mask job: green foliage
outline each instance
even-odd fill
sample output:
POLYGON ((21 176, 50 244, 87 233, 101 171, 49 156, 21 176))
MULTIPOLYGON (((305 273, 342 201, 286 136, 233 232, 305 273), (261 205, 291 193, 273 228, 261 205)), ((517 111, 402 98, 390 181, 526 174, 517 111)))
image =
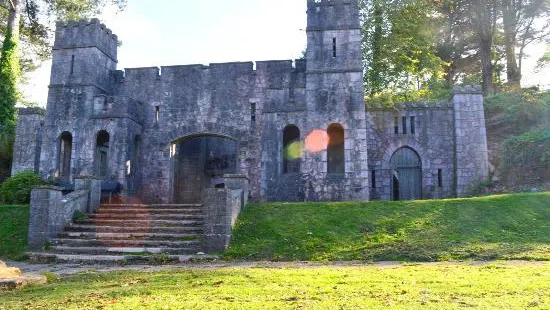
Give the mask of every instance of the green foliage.
POLYGON ((509 134, 520 134, 533 128, 540 127, 550 126, 550 92, 540 92, 535 89, 525 89, 518 92, 499 93, 494 96, 486 98, 485 102, 486 112, 489 117, 501 116, 504 122, 502 125, 505 132, 509 134))
POLYGON ((26 204, 30 202, 30 196, 32 188, 37 185, 45 184, 45 181, 41 179, 38 175, 31 171, 22 171, 9 178, 3 183, 0 186, 0 197, 3 202, 9 204, 26 204))
POLYGON ((10 176, 11 171, 11 167, 13 152, 13 146, 15 137, 14 136, 14 132, 8 132, 0 133, 0 184, 8 177, 10 176))
POLYGON ((17 86, 20 75, 19 56, 18 48, 19 40, 18 35, 14 35, 10 32, 8 32, 3 42, 0 60, 0 132, 5 133, 10 133, 14 132, 15 126, 15 105, 19 98, 19 94, 17 86))
POLYGON ((434 12, 435 8, 431 1, 418 0, 414 1, 394 1, 390 2, 378 0, 363 2, 364 32, 363 51, 367 74, 365 76, 366 91, 372 98, 387 91, 407 99, 416 95, 428 92, 430 81, 436 81, 442 78, 445 64, 436 54, 434 18, 430 18, 434 12))
POLYGON ((24 254, 27 244, 27 239, 29 216, 29 205, 20 205, 8 206, 0 205, 0 259, 6 259, 19 260, 24 258, 24 254))
POLYGON ((518 135, 511 136, 505 139, 502 145, 502 153, 501 162, 504 169, 512 167, 517 167, 537 165, 550 165, 550 129, 549 127, 535 129, 518 135))
POLYGON ((401 91, 389 89, 390 90, 384 90, 374 95, 365 97, 365 101, 368 107, 374 107, 395 108, 396 104, 411 102, 424 102, 428 103, 437 102, 450 101, 452 97, 452 88, 442 81, 433 80, 425 86, 427 87, 416 90, 411 90, 401 91))
POLYGON ((86 214, 79 210, 76 210, 73 214, 73 221, 81 221, 86 219, 89 217, 86 214))
POLYGON ((334 261, 346 260, 403 261, 434 261, 476 259, 521 259, 550 260, 550 209, 548 205, 550 193, 540 193, 482 197, 470 199, 390 202, 383 201, 335 203, 277 203, 249 205, 240 216, 229 248, 224 255, 232 259, 293 261, 297 260, 334 261))

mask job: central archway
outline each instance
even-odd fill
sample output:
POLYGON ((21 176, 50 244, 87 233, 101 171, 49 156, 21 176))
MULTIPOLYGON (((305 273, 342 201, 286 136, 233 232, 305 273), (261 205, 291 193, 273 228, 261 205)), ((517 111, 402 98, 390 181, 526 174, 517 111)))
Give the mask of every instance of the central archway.
POLYGON ((173 146, 174 150, 173 199, 174 203, 200 203, 201 201, 203 190, 211 186, 212 179, 220 176, 224 174, 233 174, 237 173, 237 142, 227 137, 208 135, 196 135, 191 137, 186 138, 176 141, 173 146))
POLYGON ((414 200, 422 198, 422 170, 421 159, 415 151, 407 147, 402 147, 395 152, 390 160, 391 174, 391 184, 392 200, 414 200))

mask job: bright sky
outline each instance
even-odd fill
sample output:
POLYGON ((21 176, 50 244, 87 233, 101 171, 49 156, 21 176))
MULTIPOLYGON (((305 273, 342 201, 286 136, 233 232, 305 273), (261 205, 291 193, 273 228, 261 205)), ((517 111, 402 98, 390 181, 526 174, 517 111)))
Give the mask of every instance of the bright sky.
MULTIPOLYGON (((118 69, 170 65, 193 64, 204 64, 222 62, 291 59, 299 58, 306 46, 306 0, 165 0, 161 1, 141 0, 128 0, 128 7, 123 12, 115 13, 114 10, 109 10, 99 18, 123 41, 118 54, 118 69)), ((27 98, 41 106, 45 107, 51 62, 46 62, 30 78, 29 83, 22 89, 27 98)), ((550 88, 549 69, 536 75, 532 73, 536 61, 544 52, 545 46, 531 46, 528 51, 532 58, 524 63, 524 85, 540 84, 550 88)))

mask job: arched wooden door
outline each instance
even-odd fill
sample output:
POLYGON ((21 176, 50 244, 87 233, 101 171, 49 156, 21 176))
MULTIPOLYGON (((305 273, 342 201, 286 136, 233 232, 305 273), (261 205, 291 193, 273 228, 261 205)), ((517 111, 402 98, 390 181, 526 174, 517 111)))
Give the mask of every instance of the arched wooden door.
POLYGON ((407 147, 404 147, 397 150, 393 155, 390 162, 391 174, 392 200, 414 200, 422 198, 422 171, 421 160, 415 151, 407 147))

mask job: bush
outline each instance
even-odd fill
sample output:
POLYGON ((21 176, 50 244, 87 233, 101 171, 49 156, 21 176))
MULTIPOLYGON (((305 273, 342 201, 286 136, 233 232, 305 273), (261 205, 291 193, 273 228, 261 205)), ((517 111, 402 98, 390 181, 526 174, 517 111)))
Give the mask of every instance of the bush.
POLYGON ((29 170, 27 170, 16 174, 5 181, 0 187, 0 199, 3 203, 12 204, 28 204, 30 201, 30 197, 31 191, 34 186, 39 185, 46 184, 46 182, 40 178, 41 177, 29 170))

